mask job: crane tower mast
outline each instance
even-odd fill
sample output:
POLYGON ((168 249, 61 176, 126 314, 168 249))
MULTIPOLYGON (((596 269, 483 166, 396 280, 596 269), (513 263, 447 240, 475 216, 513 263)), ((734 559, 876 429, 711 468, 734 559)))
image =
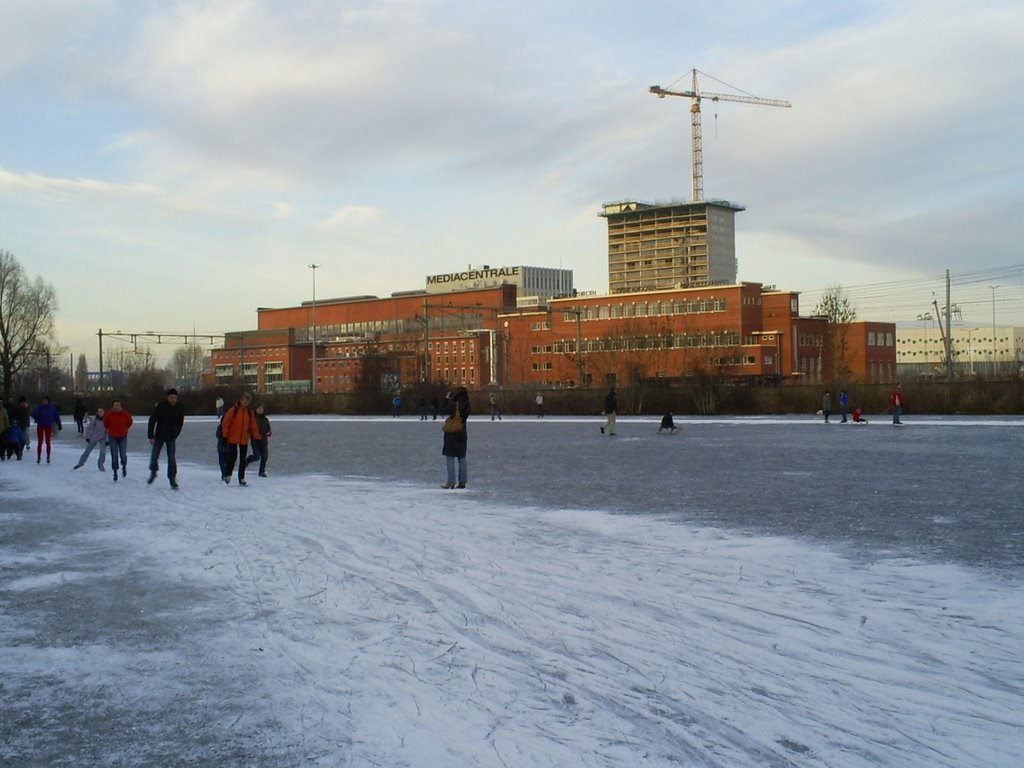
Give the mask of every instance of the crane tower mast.
POLYGON ((649 92, 659 97, 674 96, 690 98, 691 103, 692 175, 693 202, 703 201, 702 139, 701 118, 701 101, 707 99, 714 102, 723 101, 781 107, 792 107, 788 101, 761 98, 744 95, 717 93, 699 90, 697 79, 698 70, 692 69, 692 88, 688 91, 677 91, 665 89, 657 85, 649 86, 649 92))

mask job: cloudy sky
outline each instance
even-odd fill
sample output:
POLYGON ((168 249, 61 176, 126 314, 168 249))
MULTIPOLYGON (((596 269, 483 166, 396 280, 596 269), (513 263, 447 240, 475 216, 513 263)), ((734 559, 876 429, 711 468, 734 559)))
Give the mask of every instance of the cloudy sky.
POLYGON ((690 198, 689 101, 649 95, 649 84, 686 89, 690 68, 701 70, 700 88, 790 100, 793 109, 704 102, 704 194, 747 206, 737 219, 740 278, 803 291, 806 311, 830 284, 848 286, 866 318, 904 321, 926 311, 948 268, 965 322, 990 323, 994 295, 1000 323, 1024 323, 1024 262, 1017 221, 1024 206, 1024 6, 1018 0, 992 1, 700 3, 683 0, 496 3, 440 0, 223 0, 138 3, 133 0, 5 0, 0 7, 0 86, 5 111, 0 139, 0 246, 58 289, 60 343, 95 358, 97 329, 215 333, 255 327, 255 308, 308 301, 316 262, 318 298, 421 289, 426 275, 480 264, 570 267, 581 290, 607 290, 603 202, 626 199, 661 201, 690 198))

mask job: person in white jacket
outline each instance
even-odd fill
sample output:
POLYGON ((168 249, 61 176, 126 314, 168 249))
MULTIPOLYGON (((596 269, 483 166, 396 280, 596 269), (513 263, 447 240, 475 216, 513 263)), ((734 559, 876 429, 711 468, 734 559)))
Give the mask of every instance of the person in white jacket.
POLYGON ((99 406, 84 433, 87 445, 77 464, 72 468, 76 470, 85 464, 94 448, 99 445, 100 453, 97 465, 100 471, 105 471, 105 463, 107 451, 108 439, 106 429, 103 422, 104 409, 99 406))

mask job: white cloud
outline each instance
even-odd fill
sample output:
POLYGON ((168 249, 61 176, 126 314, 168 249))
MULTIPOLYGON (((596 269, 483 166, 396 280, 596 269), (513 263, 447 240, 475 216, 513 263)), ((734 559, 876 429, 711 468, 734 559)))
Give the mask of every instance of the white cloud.
POLYGON ((338 210, 317 225, 323 230, 338 230, 350 226, 358 226, 379 221, 383 218, 383 212, 378 209, 369 206, 349 205, 338 210))

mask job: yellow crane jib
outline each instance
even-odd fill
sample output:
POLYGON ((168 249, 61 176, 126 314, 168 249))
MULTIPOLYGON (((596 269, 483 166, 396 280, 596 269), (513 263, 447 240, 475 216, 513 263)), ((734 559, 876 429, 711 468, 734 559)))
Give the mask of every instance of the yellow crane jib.
POLYGON ((649 86, 649 92, 661 98, 668 96, 682 97, 691 99, 692 179, 693 201, 697 202, 703 200, 702 140, 700 109, 700 101, 706 99, 715 102, 722 101, 788 108, 792 106, 789 101, 761 98, 747 95, 719 93, 698 90, 697 72, 695 68, 692 72, 692 89, 683 91, 665 89, 658 85, 649 86))

